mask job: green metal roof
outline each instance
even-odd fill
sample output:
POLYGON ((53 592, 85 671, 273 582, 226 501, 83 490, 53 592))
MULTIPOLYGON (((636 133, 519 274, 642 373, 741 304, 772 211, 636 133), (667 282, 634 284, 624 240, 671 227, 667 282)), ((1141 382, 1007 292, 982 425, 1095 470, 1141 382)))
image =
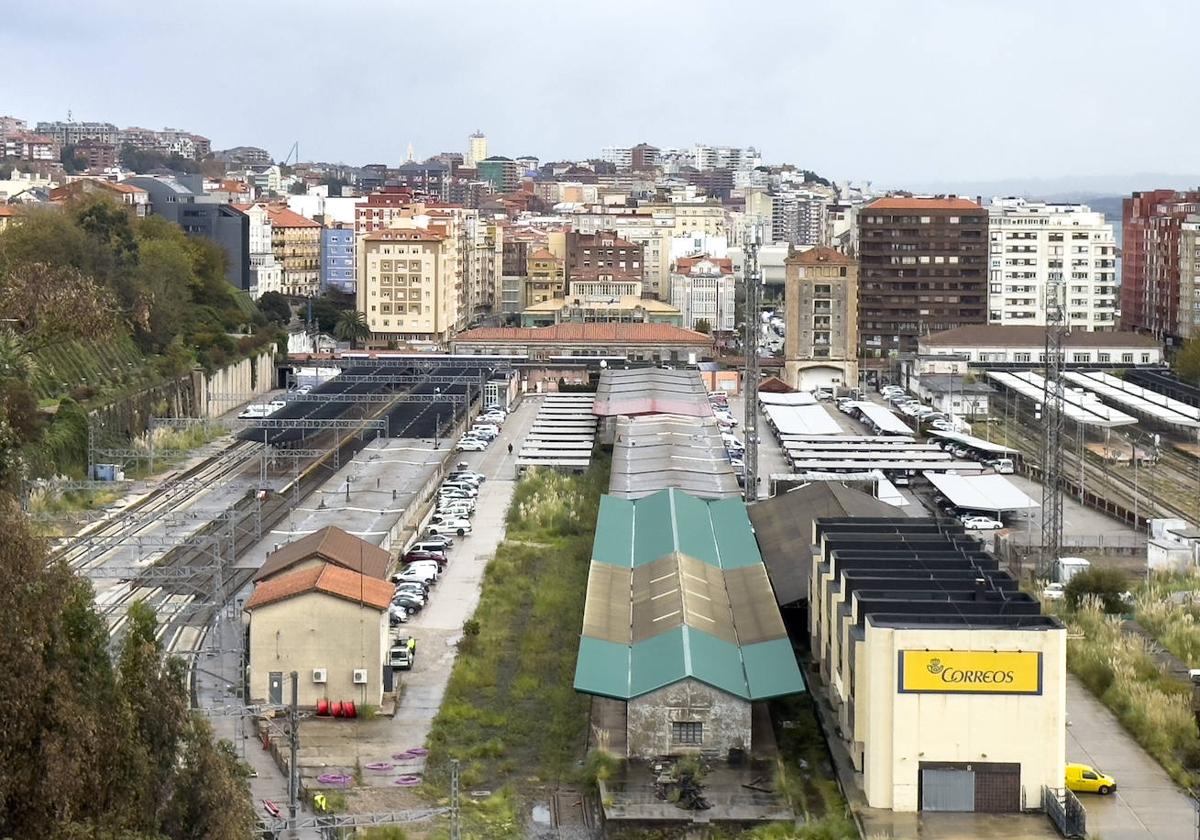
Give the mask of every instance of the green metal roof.
POLYGON ((750 701, 805 691, 743 503, 736 499, 704 500, 671 488, 635 501, 606 496, 601 499, 575 682, 578 691, 628 700, 690 677, 750 701))

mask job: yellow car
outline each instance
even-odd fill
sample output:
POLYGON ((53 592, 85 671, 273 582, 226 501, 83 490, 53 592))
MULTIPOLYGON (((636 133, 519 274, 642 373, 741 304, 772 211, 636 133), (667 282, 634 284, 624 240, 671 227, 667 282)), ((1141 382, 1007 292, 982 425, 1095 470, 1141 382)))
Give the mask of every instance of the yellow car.
POLYGON ((1096 793, 1107 795, 1116 789, 1116 782, 1114 778, 1088 765, 1075 763, 1066 765, 1066 785, 1069 790, 1077 792, 1096 793))

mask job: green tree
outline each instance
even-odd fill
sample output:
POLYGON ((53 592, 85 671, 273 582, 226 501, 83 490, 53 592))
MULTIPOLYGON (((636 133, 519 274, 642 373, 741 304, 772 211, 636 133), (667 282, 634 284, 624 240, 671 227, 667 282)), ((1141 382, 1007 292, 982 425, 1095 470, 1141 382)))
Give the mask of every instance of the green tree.
POLYGON ((60 152, 60 162, 68 174, 73 174, 81 172, 87 168, 87 163, 86 159, 77 154, 75 144, 68 144, 63 146, 60 152))
POLYGON ((1173 364, 1175 371, 1180 378, 1195 384, 1200 383, 1200 339, 1193 338, 1187 342, 1175 357, 1173 364))
POLYGON ((701 318, 695 322, 694 327, 695 331, 707 334, 711 333, 711 324, 707 319, 701 318))
POLYGON ((290 195, 305 195, 307 192, 307 185, 302 181, 296 181, 289 186, 288 191, 290 195))
POLYGON ((286 326, 290 322, 292 315, 292 309, 286 298, 280 292, 270 291, 261 295, 257 303, 259 309, 268 321, 286 326))
POLYGON ((1113 614, 1124 612, 1126 608, 1123 597, 1129 588, 1129 582, 1124 572, 1112 567, 1091 567, 1074 575, 1066 585, 1064 594, 1067 605, 1072 609, 1077 609, 1084 598, 1093 597, 1099 598, 1103 609, 1106 613, 1113 614))
POLYGON ((342 312, 352 307, 354 303, 345 301, 343 296, 336 297, 327 293, 311 300, 311 307, 312 317, 321 332, 333 333, 336 327, 342 312))
POLYGON ((351 342, 351 349, 356 349, 359 342, 367 340, 371 333, 366 321, 365 314, 356 310, 345 310, 340 313, 335 327, 334 334, 339 340, 351 342))
POLYGON ((197 714, 192 714, 183 733, 181 760, 174 778, 173 791, 163 823, 164 830, 172 840, 243 840, 250 836, 256 822, 256 814, 250 797, 247 769, 238 759, 231 743, 224 740, 214 742, 210 724, 197 714))

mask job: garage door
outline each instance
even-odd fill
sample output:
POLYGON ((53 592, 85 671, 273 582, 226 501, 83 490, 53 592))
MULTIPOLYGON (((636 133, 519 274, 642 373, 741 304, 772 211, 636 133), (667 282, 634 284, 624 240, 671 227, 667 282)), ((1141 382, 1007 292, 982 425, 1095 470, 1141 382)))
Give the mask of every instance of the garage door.
POLYGON ((1016 763, 987 763, 972 765, 975 772, 975 811, 989 813, 1009 813, 1021 811, 1020 765, 1016 763))
POLYGON ((975 775, 973 771, 962 769, 921 768, 921 809, 928 811, 973 811, 975 807, 975 775))
POLYGON ((1021 811, 1020 765, 1016 763, 931 763, 921 762, 920 767, 920 797, 922 810, 997 813, 1012 813, 1021 811))

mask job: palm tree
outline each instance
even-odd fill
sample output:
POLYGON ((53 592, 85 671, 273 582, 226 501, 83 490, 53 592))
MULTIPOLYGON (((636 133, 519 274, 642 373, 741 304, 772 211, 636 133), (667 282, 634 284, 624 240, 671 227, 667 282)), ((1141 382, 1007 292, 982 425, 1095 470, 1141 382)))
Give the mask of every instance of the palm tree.
POLYGON ((352 349, 357 349, 357 342, 366 340, 370 335, 370 330, 366 322, 365 314, 356 310, 345 310, 339 315, 334 331, 336 338, 343 341, 349 341, 352 349))

